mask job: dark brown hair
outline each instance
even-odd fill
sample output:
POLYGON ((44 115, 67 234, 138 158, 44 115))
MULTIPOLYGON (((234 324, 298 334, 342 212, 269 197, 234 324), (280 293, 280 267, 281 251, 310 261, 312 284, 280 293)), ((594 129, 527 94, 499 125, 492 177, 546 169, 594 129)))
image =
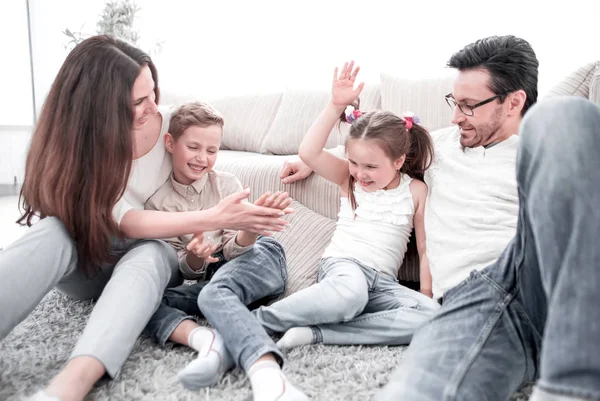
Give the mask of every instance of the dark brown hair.
MULTIPOLYGON (((352 122, 346 144, 349 140, 360 139, 375 141, 388 157, 392 160, 396 160, 406 155, 405 161, 399 172, 404 173, 415 179, 423 180, 424 172, 431 164, 434 154, 432 140, 427 130, 415 122, 409 130, 404 119, 389 111, 374 110, 364 113, 352 122)), ((352 208, 356 209, 357 205, 353 190, 355 183, 354 177, 350 174, 348 194, 351 202, 352 208)), ((340 121, 346 121, 345 112, 340 117, 340 121)), ((357 109, 359 105, 358 101, 352 105, 357 109)))
POLYGON ((79 265, 89 273, 96 271, 99 264, 109 261, 111 237, 120 234, 112 213, 113 208, 125 190, 132 165, 133 149, 132 127, 134 115, 132 89, 142 67, 149 66, 155 85, 156 104, 159 99, 157 70, 147 54, 123 41, 107 36, 101 35, 89 38, 77 45, 67 56, 52 85, 35 128, 26 160, 25 177, 19 200, 24 211, 17 223, 31 225, 33 216, 45 217, 54 216, 62 222, 76 245, 79 265))
POLYGON ((522 89, 526 94, 526 100, 520 114, 524 116, 528 109, 538 100, 538 69, 539 63, 532 47, 526 40, 510 35, 505 36, 493 36, 478 40, 466 46, 451 57, 447 65, 460 71, 483 68, 490 73, 490 82, 489 89, 494 93, 500 96, 499 103, 504 103, 507 94, 522 89))
POLYGON ((177 140, 184 132, 189 127, 194 126, 207 127, 213 125, 217 125, 222 128, 224 124, 224 117, 213 106, 205 102, 201 102, 197 101, 184 104, 175 110, 170 118, 169 131, 174 140, 177 140))

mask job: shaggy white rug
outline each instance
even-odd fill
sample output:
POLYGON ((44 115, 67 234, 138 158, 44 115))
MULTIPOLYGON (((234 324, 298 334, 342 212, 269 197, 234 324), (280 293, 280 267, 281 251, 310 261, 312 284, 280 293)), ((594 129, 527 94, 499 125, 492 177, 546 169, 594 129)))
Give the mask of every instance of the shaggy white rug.
MULTIPOLYGON (((83 328, 93 306, 91 302, 79 302, 70 300, 56 291, 52 291, 26 320, 12 331, 0 344, 0 400, 17 401, 37 390, 57 373, 68 356, 83 328)), ((387 382, 389 375, 401 360, 405 347, 343 347, 318 345, 298 348, 288 352, 284 371, 292 381, 314 400, 338 401, 361 400, 372 400, 380 388, 387 382)), ((161 348, 146 338, 140 338, 117 379, 101 381, 87 399, 100 401, 165 400, 236 401, 251 400, 250 384, 245 375, 238 369, 227 375, 217 387, 197 392, 186 391, 180 384, 174 375, 194 357, 191 351, 184 347, 161 348)), ((526 387, 513 397, 513 401, 526 401, 530 392, 530 387, 526 387)))

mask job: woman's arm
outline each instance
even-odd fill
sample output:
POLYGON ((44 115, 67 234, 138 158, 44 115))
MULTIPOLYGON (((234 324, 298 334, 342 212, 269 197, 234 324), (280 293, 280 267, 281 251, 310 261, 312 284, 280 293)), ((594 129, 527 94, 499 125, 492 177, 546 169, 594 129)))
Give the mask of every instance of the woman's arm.
POLYGON ((424 225, 424 212, 428 188, 423 182, 416 180, 411 181, 410 188, 415 204, 415 212, 413 220, 416 235, 417 247, 419 259, 420 292, 432 298, 432 279, 426 251, 426 237, 424 225))
POLYGON ((282 231, 288 223, 281 218, 287 212, 277 209, 253 205, 242 201, 248 197, 250 193, 249 188, 237 193, 223 199, 215 206, 206 210, 190 212, 168 212, 149 210, 130 210, 126 212, 121 221, 119 227, 124 236, 130 238, 163 238, 176 237, 187 234, 225 229, 243 230, 264 235, 271 235, 270 232, 282 231))

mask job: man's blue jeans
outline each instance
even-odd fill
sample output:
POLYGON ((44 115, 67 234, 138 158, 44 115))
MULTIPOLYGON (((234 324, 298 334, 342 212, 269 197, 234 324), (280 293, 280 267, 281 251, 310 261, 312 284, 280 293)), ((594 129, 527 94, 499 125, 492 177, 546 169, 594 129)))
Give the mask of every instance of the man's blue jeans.
POLYGON ((517 233, 497 262, 482 271, 475 271, 463 282, 446 293, 443 306, 431 322, 417 331, 399 369, 391 376, 390 381, 377 400, 445 401, 454 400, 468 401, 507 400, 523 381, 538 379, 530 401, 600 400, 600 244, 597 237, 600 227, 600 108, 581 98, 565 97, 542 102, 529 111, 522 124, 517 169, 520 203, 520 213, 517 233))
POLYGON ((249 251, 232 260, 221 265, 210 264, 208 269, 217 270, 210 280, 188 285, 184 285, 166 290, 160 306, 146 327, 145 333, 164 345, 173 331, 183 320, 192 319, 196 316, 203 316, 222 335, 226 347, 233 357, 236 364, 246 371, 259 357, 272 352, 282 364, 283 356, 265 330, 252 314, 249 309, 272 300, 284 292, 287 275, 285 254, 281 245, 271 237, 259 237, 253 248, 249 251))

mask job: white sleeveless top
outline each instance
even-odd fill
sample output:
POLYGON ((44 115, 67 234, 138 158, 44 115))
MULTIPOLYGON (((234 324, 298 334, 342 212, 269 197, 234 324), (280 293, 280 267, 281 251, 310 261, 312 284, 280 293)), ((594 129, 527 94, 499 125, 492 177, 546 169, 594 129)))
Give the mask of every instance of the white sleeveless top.
POLYGON ((171 112, 169 108, 160 106, 159 111, 162 116, 162 123, 159 137, 153 148, 145 155, 133 161, 130 174, 126 188, 124 193, 113 209, 113 217, 119 225, 123 217, 131 209, 144 210, 144 204, 166 181, 169 177, 172 170, 171 155, 166 150, 163 137, 168 130, 171 112))
POLYGON ((355 185, 354 193, 357 203, 357 208, 353 212, 349 198, 341 197, 337 223, 331 242, 324 252, 323 257, 351 257, 378 271, 389 275, 396 279, 405 254, 410 236, 413 228, 414 202, 409 187, 412 179, 403 173, 399 187, 391 190, 378 190, 374 192, 365 192, 359 184, 355 185))

